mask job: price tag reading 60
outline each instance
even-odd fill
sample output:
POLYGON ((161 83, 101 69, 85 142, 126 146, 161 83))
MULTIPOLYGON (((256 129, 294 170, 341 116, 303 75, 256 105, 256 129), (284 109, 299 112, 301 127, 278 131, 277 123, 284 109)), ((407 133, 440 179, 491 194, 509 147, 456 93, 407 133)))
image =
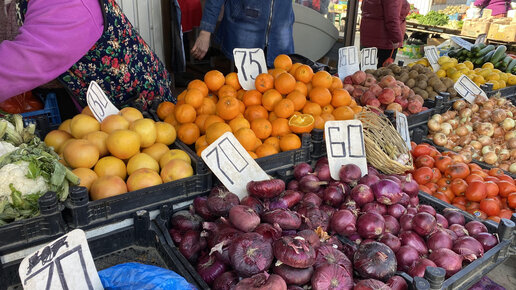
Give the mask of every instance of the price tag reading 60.
POLYGON ((267 66, 264 53, 262 49, 258 48, 235 48, 233 51, 234 61, 238 71, 238 79, 241 86, 246 90, 251 90, 255 89, 255 79, 259 74, 267 72, 267 66))
POLYGON ((268 176, 237 140, 232 133, 228 132, 220 137, 206 148, 202 152, 201 156, 211 170, 228 190, 236 194, 241 199, 247 196, 247 191, 246 187, 248 182, 253 181, 269 180, 268 176))
POLYGON ((361 170, 363 176, 368 173, 366 156, 362 123, 358 120, 350 120, 346 121, 328 121, 325 125, 325 139, 331 177, 339 181, 339 171, 342 165, 351 164, 357 165, 361 170))

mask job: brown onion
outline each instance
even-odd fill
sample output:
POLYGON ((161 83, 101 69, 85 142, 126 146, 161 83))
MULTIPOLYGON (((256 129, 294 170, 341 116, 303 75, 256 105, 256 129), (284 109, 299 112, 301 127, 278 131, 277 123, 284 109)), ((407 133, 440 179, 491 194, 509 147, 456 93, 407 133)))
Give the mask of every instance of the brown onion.
POLYGON ((430 131, 437 132, 439 131, 441 127, 440 128, 440 123, 435 119, 430 119, 428 122, 428 129, 429 127, 430 131))
POLYGON ((473 104, 471 107, 471 109, 473 113, 478 112, 479 108, 479 105, 477 104, 473 104))
POLYGON ((459 126, 455 131, 457 135, 461 136, 465 136, 469 134, 469 132, 466 126, 459 126))
POLYGON ((459 111, 467 107, 467 104, 465 100, 460 99, 460 100, 455 101, 453 105, 454 110, 459 111))
POLYGON ((464 108, 459 111, 459 116, 462 118, 467 118, 471 117, 473 112, 472 113, 472 109, 468 108, 464 108))
POLYGON ((496 153, 494 152, 488 152, 488 153, 483 155, 484 159, 484 162, 488 164, 492 165, 498 162, 498 157, 496 153))
POLYGON ((436 145, 440 146, 444 146, 448 143, 447 136, 445 134, 441 133, 436 133, 433 137, 433 141, 436 145))

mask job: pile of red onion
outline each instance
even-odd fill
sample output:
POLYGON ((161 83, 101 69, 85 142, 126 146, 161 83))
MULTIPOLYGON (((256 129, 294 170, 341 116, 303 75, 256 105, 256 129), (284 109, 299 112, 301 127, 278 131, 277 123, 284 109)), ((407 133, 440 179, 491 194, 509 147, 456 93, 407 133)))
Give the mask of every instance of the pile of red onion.
POLYGON ((295 179, 286 184, 282 180, 252 181, 247 186, 249 196, 241 200, 222 186, 214 188, 208 196, 196 198, 190 210, 177 212, 172 216, 170 234, 180 251, 196 268, 199 274, 212 289, 302 289, 305 285, 317 289, 407 289, 405 280, 395 275, 395 271, 403 271, 414 277, 423 277, 426 266, 443 267, 448 277, 460 270, 463 265, 477 259, 498 243, 496 236, 490 234, 482 223, 475 221, 466 223, 463 215, 449 208, 438 214, 432 206, 419 204, 417 184, 410 175, 383 175, 373 168, 368 168, 369 174, 363 177, 358 167, 354 165, 344 165, 339 172, 340 181, 331 180, 327 159, 322 157, 313 168, 305 163, 296 165, 293 172, 295 179), (347 237, 353 243, 341 243, 336 235, 347 237))

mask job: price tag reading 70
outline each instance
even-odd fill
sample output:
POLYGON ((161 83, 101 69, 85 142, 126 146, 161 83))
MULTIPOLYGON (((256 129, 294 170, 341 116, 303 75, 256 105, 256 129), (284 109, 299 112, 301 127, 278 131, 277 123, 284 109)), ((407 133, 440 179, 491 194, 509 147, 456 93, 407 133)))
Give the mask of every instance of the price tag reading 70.
POLYGON ((347 47, 343 47, 339 49, 338 72, 339 78, 342 80, 347 76, 351 75, 359 70, 359 65, 360 61, 357 47, 353 46, 349 46, 347 47))
POLYGON ((255 89, 255 77, 262 73, 267 72, 267 66, 264 53, 262 49, 258 48, 235 48, 233 51, 234 61, 237 68, 238 74, 238 79, 241 86, 246 90, 251 90, 255 89))
POLYGON ((339 171, 343 165, 350 164, 355 164, 360 168, 363 176, 368 173, 366 156, 362 123, 358 120, 350 120, 346 121, 328 121, 325 125, 325 139, 331 177, 339 181, 339 171))
POLYGON ((237 195, 241 199, 247 196, 247 192, 246 187, 248 182, 266 180, 270 178, 237 140, 232 133, 228 132, 220 137, 206 148, 202 152, 201 156, 211 170, 223 184, 229 190, 237 195))

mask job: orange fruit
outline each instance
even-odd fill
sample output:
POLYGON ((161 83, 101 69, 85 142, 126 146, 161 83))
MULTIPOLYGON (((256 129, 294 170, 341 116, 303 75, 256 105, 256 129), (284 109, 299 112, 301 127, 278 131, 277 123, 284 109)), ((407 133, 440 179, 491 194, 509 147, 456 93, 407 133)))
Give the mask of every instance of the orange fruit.
POLYGON ((126 166, 124 162, 118 158, 111 156, 107 156, 100 159, 96 164, 94 168, 95 173, 100 177, 105 176, 113 175, 118 176, 122 179, 125 180, 127 173, 126 166))
POLYGON ((269 117, 267 119, 271 122, 272 122, 278 118, 276 114, 274 112, 270 112, 269 115, 269 117))
POLYGON ((212 143, 225 133, 228 132, 232 132, 231 128, 228 124, 221 122, 216 122, 207 127, 206 132, 206 141, 210 144, 212 143))
POLYGON ((109 134, 110 133, 116 130, 124 129, 128 129, 129 127, 129 121, 128 121, 123 117, 119 115, 110 115, 105 118, 101 123, 101 131, 103 131, 109 134))
POLYGON ((354 98, 353 99, 352 97, 351 102, 349 106, 353 108, 357 106, 358 106, 354 98))
POLYGON ((354 116, 355 112, 348 106, 342 106, 337 108, 332 112, 332 113, 336 120, 350 120, 354 118, 354 116))
POLYGON ((283 69, 287 71, 292 67, 292 62, 291 58, 287 55, 283 54, 281 54, 277 56, 274 61, 274 67, 277 68, 283 69))
POLYGON ((175 115, 173 114, 171 114, 169 115, 162 121, 169 124, 175 127, 178 127, 179 123, 175 118, 175 115))
POLYGON ((167 145, 166 145, 162 143, 155 143, 152 145, 142 150, 142 153, 146 153, 147 154, 157 161, 159 162, 160 158, 167 152, 170 150, 167 145))
POLYGON ((266 119, 256 119, 251 122, 251 128, 259 139, 263 140, 267 138, 271 135, 272 131, 272 124, 266 119))
POLYGON ((60 130, 52 130, 52 131, 48 133, 45 137, 44 142, 47 146, 55 148, 54 149, 54 151, 59 153, 62 152, 61 148, 60 148, 65 142, 66 141, 72 138, 73 138, 72 135, 64 131, 60 130))
POLYGON ((283 69, 277 68, 278 69, 273 69, 269 71, 269 74, 273 76, 274 79, 278 78, 278 76, 284 73, 287 73, 287 71, 283 69))
POLYGON ((138 109, 131 107, 126 107, 122 109, 121 109, 119 113, 122 116, 130 123, 140 119, 143 119, 143 115, 142 114, 138 109))
POLYGON ((201 131, 206 132, 206 129, 211 125, 218 122, 224 123, 225 122, 223 119, 216 115, 209 115, 206 119, 204 123, 203 130, 201 131))
POLYGON ((70 127, 72 119, 68 119, 64 121, 59 125, 58 130, 61 130, 66 132, 70 134, 71 134, 71 129, 70 127))
MULTIPOLYGON (((120 159, 127 159, 138 153, 140 149, 140 136, 136 132, 129 130, 118 130, 111 133, 108 137, 106 141, 107 147, 110 153, 114 156, 120 159)), ((162 123, 167 125, 173 127, 166 123, 162 123)))
POLYGON ((196 124, 200 131, 200 133, 204 133, 205 131, 205 123, 206 119, 211 115, 202 114, 204 115, 198 115, 195 121, 195 125, 196 124))
POLYGON ((251 151, 248 151, 248 152, 251 157, 251 158, 256 159, 259 157, 256 155, 257 154, 251 151))
POLYGON ((210 70, 212 71, 207 72, 204 77, 204 81, 210 91, 215 92, 217 91, 223 86, 225 82, 225 78, 224 76, 220 71, 216 70, 210 70))
POLYGON ((324 129, 325 122, 322 116, 320 115, 316 115, 318 116, 314 116, 314 128, 317 129, 324 129))
POLYGON ((299 137, 295 134, 290 133, 280 138, 280 147, 281 151, 286 151, 293 150, 301 148, 301 141, 299 137))
POLYGON ((239 129, 244 128, 250 128, 250 124, 248 120, 243 117, 237 117, 229 122, 229 123, 230 128, 231 126, 232 132, 237 132, 239 129))
POLYGON ((288 121, 287 119, 283 118, 277 118, 271 122, 272 126, 271 136, 276 137, 285 135, 291 132, 289 128, 288 121))
POLYGON ((162 180, 160 176, 157 172, 147 168, 142 168, 135 171, 128 177, 127 182, 127 187, 129 191, 133 191, 153 186, 157 185, 162 184, 162 180))
POLYGON ((162 168, 160 176, 165 183, 192 176, 193 174, 193 169, 189 162, 179 159, 174 159, 169 162, 162 168))
POLYGON ((89 107, 90 106, 86 106, 86 108, 85 106, 81 112, 81 114, 87 115, 93 117, 94 117, 93 113, 89 107))
POLYGON ((202 92, 204 97, 206 97, 208 94, 209 90, 207 86, 202 80, 196 79, 191 81, 190 81, 187 87, 187 89, 190 89, 195 88, 201 91, 202 92))
POLYGON ((268 113, 266 109, 262 106, 258 105, 255 105, 247 107, 244 113, 245 118, 250 122, 256 119, 265 118, 269 117, 268 116, 268 113))
POLYGON ((208 114, 208 115, 217 113, 216 112, 216 103, 211 99, 207 98, 203 98, 202 103, 202 104, 196 111, 197 115, 204 114, 208 114))
POLYGON ((280 141, 279 137, 269 137, 262 143, 264 144, 268 144, 272 145, 275 149, 275 150, 279 152, 280 150, 280 141))
POLYGON ((155 123, 152 119, 146 118, 134 121, 130 126, 129 129, 139 134, 140 138, 141 146, 143 148, 149 147, 155 143, 157 137, 157 133, 155 123))
POLYGON ((235 132, 235 137, 244 148, 249 151, 254 149, 256 143, 255 142, 256 136, 253 130, 252 130, 248 128, 242 128, 235 132))
POLYGON ((185 103, 190 105, 195 108, 195 109, 200 108, 203 103, 203 101, 204 97, 202 92, 198 89, 192 88, 193 89, 188 89, 186 94, 185 97, 185 103))
POLYGON ((242 100, 245 105, 245 106, 260 105, 261 105, 262 98, 262 94, 259 91, 255 90, 249 90, 251 91, 246 91, 243 96, 242 100))
POLYGON ((228 85, 232 86, 237 91, 242 88, 241 87, 238 78, 238 74, 235 72, 231 72, 225 76, 225 84, 228 85))
POLYGON ((157 110, 156 112, 160 120, 164 120, 166 117, 174 112, 175 104, 171 102, 165 101, 158 105, 157 110))
POLYGON ((100 130, 100 123, 93 117, 86 115, 82 114, 78 114, 72 118, 70 125, 71 134, 74 138, 79 139, 89 133, 100 130))
POLYGON ((216 107, 217 115, 223 119, 226 120, 231 120, 237 116, 240 112, 240 107, 239 102, 236 98, 232 97, 228 97, 224 98, 221 98, 217 104, 216 107))
POLYGON ((314 74, 312 69, 310 66, 306 65, 303 64, 297 68, 294 74, 295 79, 304 83, 308 83, 311 81, 314 74))
POLYGON ((322 113, 322 109, 320 105, 316 103, 311 102, 307 102, 303 108, 302 113, 304 114, 308 114, 315 115, 313 116, 319 115, 322 113))
POLYGON ((337 107, 344 106, 348 106, 351 104, 352 98, 348 91, 344 89, 340 88, 338 88, 332 91, 332 97, 331 102, 332 106, 337 107))
POLYGON ((71 171, 73 172, 72 173, 79 177, 80 181, 79 187, 80 186, 86 187, 89 191, 91 187, 91 185, 98 177, 98 175, 92 170, 88 168, 77 168, 71 171))
POLYGON ((279 152, 273 145, 269 144, 263 144, 257 147, 255 151, 255 152, 258 158, 260 158, 272 155, 279 153, 279 152))
POLYGON ((334 109, 335 108, 331 105, 327 105, 323 107, 322 108, 322 114, 331 114, 334 109))
POLYGON ((176 106, 180 104, 181 103, 179 102, 184 103, 185 98, 187 91, 188 90, 183 90, 177 97, 177 99, 176 106))
POLYGON ((90 192, 90 198, 93 200, 97 200, 114 196, 122 194, 127 193, 127 187, 123 179, 118 176, 110 175, 109 176, 105 176, 97 178, 91 185, 90 192))
POLYGON ((259 146, 263 144, 263 142, 258 138, 256 138, 255 141, 255 147, 254 149, 258 148, 259 146))
POLYGON ((335 120, 335 116, 334 118, 333 114, 329 113, 324 113, 319 116, 325 121, 323 122, 331 121, 335 120))
POLYGON ((243 99, 243 95, 244 95, 246 91, 242 89, 239 89, 237 92, 237 98, 238 100, 242 100, 243 99))
POLYGON ((99 151, 95 145, 90 142, 86 140, 80 139, 71 140, 66 143, 63 149, 63 157, 66 162, 70 167, 75 168, 90 168, 94 166, 97 162, 99 158, 99 151))
MULTIPOLYGON (((83 139, 90 141, 92 144, 96 146, 99 151, 99 156, 101 157, 106 155, 109 153, 107 147, 107 138, 110 135, 102 131, 96 131, 88 134, 83 137, 83 139)), ((64 147, 64 143, 60 149, 61 153, 64 147)))
POLYGON ((294 113, 295 109, 293 101, 289 99, 283 99, 276 103, 274 107, 274 112, 278 118, 288 118, 294 113))
POLYGON ((292 132, 300 134, 301 133, 307 133, 311 131, 314 127, 314 123, 315 121, 313 116, 309 114, 303 114, 299 115, 293 115, 289 120, 289 127, 292 132))
POLYGON ((244 114, 246 108, 245 104, 241 101, 237 99, 239 107, 239 114, 244 114))
POLYGON ((257 76, 255 80, 255 86, 256 90, 262 93, 273 88, 274 84, 274 77, 266 73, 262 73, 257 76))
POLYGON ((309 93, 309 97, 311 102, 319 104, 321 107, 330 104, 332 99, 332 95, 328 89, 323 87, 316 86, 312 88, 312 89, 309 93))
POLYGON ((194 144, 196 140, 200 137, 200 130, 198 126, 194 123, 187 123, 180 125, 180 126, 177 133, 178 138, 184 143, 188 145, 194 144))
POLYGON ((202 156, 202 152, 209 146, 202 146, 197 149, 196 150, 196 155, 200 157, 202 156))
POLYGON ((282 95, 276 90, 274 89, 270 89, 263 94, 262 99, 262 105, 269 111, 273 111, 275 105, 282 99, 282 95))
POLYGON ((332 77, 327 71, 322 70, 315 73, 312 78, 312 85, 315 87, 321 87, 329 89, 331 86, 333 82, 333 78, 332 77))
POLYGON ((176 129, 171 124, 163 122, 157 122, 155 123, 156 131, 156 143, 162 143, 168 146, 172 144, 175 140, 177 136, 176 129))
POLYGON ((298 68, 303 64, 301 63, 293 63, 291 67, 288 71, 290 74, 294 75, 294 74, 297 69, 298 68))
POLYGON ((343 88, 343 84, 339 77, 333 76, 332 77, 332 83, 330 87, 330 91, 332 91, 332 92, 336 89, 343 88))
POLYGON ((181 124, 186 123, 190 123, 195 121, 196 115, 197 114, 195 109, 192 105, 188 104, 183 104, 176 106, 174 116, 175 114, 175 119, 181 124))
POLYGON ((356 107, 352 107, 352 111, 353 110, 355 114, 358 113, 362 112, 362 109, 364 109, 360 106, 354 106, 356 107))
POLYGON ((195 143, 195 149, 198 150, 200 148, 204 147, 204 148, 208 146, 209 145, 206 140, 206 136, 204 135, 203 135, 199 137, 195 143))
POLYGON ((290 100, 294 103, 294 109, 297 110, 301 110, 304 106, 306 103, 306 96, 304 95, 300 92, 296 90, 294 90, 294 91, 290 93, 285 97, 290 100))
POLYGON ((217 92, 217 94, 220 100, 221 99, 227 97, 232 97, 236 98, 237 96, 237 92, 232 86, 228 85, 223 85, 217 92))
POLYGON ((157 161, 149 155, 145 153, 139 153, 131 157, 127 163, 127 174, 130 175, 137 170, 143 168, 147 168, 152 170, 156 172, 159 172, 160 167, 157 161))
POLYGON ((295 89, 296 84, 296 80, 295 79, 291 74, 287 73, 282 73, 284 74, 280 74, 276 79, 275 77, 274 85, 276 90, 280 93, 285 95, 291 92, 295 89))
POLYGON ((308 94, 308 89, 306 84, 300 81, 296 81, 296 85, 295 86, 294 91, 297 91, 301 93, 302 95, 306 97, 308 94))
POLYGON ((309 83, 305 84, 307 88, 307 96, 309 94, 312 89, 313 86, 312 83, 309 83))

